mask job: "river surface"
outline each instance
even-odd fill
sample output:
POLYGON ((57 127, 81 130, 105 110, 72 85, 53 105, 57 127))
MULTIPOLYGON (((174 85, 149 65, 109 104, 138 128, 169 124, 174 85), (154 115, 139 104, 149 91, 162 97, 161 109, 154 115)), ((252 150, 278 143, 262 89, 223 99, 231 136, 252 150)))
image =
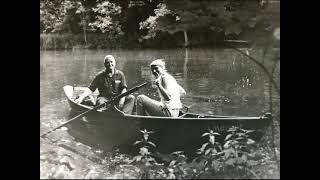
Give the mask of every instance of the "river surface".
MULTIPOLYGON (((62 51, 40 51, 40 132, 42 133, 60 124, 69 118, 70 109, 63 91, 63 86, 67 85, 80 86, 88 86, 98 72, 104 69, 103 62, 104 55, 111 54, 115 57, 117 63, 116 68, 122 70, 126 76, 127 82, 129 88, 140 84, 153 78, 150 72, 149 65, 152 60, 160 58, 165 59, 167 71, 175 77, 180 85, 186 90, 187 94, 181 101, 186 105, 192 105, 189 111, 199 113, 226 115, 259 116, 270 110, 270 96, 269 81, 263 71, 252 61, 232 49, 213 49, 194 48, 190 49, 142 50, 84 50, 62 51)), ((157 94, 155 89, 145 88, 141 88, 138 93, 144 94, 156 98, 157 94)), ((274 76, 279 85, 280 74, 280 67, 276 66, 274 76)), ((276 92, 272 90, 271 93, 273 101, 280 102, 276 92)), ((104 138, 91 140, 95 141, 87 144, 101 144, 104 138)), ((252 52, 252 56, 261 59, 258 52, 252 52)), ((264 63, 268 66, 269 60, 265 58, 264 63)), ((108 146, 108 142, 103 142, 104 147, 108 146)), ((78 134, 84 133, 80 129, 78 134)))

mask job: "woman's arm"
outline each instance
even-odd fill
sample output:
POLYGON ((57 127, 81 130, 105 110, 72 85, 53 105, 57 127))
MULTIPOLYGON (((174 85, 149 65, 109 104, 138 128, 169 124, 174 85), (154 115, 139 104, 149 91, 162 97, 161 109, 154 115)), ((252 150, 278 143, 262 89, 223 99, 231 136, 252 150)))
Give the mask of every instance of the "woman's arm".
POLYGON ((168 79, 168 78, 161 76, 159 76, 155 81, 156 84, 159 89, 160 92, 164 99, 164 100, 169 101, 170 99, 171 94, 170 93, 168 89, 168 88, 170 84, 169 80, 168 79))
POLYGON ((185 88, 183 88, 178 84, 177 83, 178 86, 180 95, 182 96, 186 95, 186 91, 183 89, 185 88))
POLYGON ((176 83, 174 79, 168 76, 162 76, 156 80, 156 83, 158 87, 160 92, 167 102, 168 101, 171 99, 172 94, 174 94, 175 89, 175 85, 176 83))

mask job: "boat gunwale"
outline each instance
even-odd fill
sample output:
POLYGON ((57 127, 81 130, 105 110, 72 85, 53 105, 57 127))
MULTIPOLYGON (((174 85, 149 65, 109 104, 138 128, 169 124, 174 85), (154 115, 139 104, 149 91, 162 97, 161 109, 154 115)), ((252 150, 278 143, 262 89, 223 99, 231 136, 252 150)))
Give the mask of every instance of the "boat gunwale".
MULTIPOLYGON (((129 118, 149 119, 153 119, 174 120, 189 120, 187 121, 193 120, 200 121, 198 120, 205 121, 215 121, 224 120, 228 121, 237 120, 271 120, 270 116, 267 115, 268 113, 264 114, 266 115, 259 116, 246 117, 242 116, 230 116, 216 115, 218 116, 211 115, 192 113, 185 113, 195 116, 199 116, 197 117, 193 117, 189 118, 183 117, 172 117, 152 116, 132 115, 126 114, 118 109, 115 105, 114 107, 114 108, 117 111, 113 111, 120 114, 118 115, 129 118), (210 117, 205 117, 208 116, 210 117)), ((67 97, 68 101, 80 107, 88 110, 94 108, 91 106, 89 106, 81 104, 75 103, 72 99, 75 86, 65 85, 63 88, 64 92, 67 97), (71 86, 72 88, 72 92, 67 92, 71 90, 71 86)), ((103 113, 111 113, 100 110, 96 110, 96 112, 103 113)))

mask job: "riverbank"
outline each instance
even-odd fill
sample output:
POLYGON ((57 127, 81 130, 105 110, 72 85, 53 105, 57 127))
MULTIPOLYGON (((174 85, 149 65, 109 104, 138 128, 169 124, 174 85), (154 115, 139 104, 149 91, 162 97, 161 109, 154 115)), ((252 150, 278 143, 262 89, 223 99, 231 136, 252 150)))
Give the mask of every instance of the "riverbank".
POLYGON ((95 150, 88 146, 78 142, 66 135, 62 135, 63 139, 58 139, 55 141, 40 138, 40 179, 73 179, 77 178, 86 179, 131 179, 137 177, 137 173, 139 172, 139 169, 133 165, 125 164, 123 163, 128 159, 128 155, 120 154, 113 152, 108 152, 102 156, 103 152, 99 150, 95 150))
MULTIPOLYGON (((185 47, 181 35, 173 35, 163 34, 156 37, 152 39, 144 40, 136 40, 131 38, 125 37, 109 37, 108 35, 95 33, 87 34, 86 38, 86 42, 82 34, 72 34, 40 34, 40 50, 53 50, 76 49, 115 49, 124 48, 128 49, 133 48, 139 49, 140 48, 172 48, 185 47)), ((231 45, 239 47, 247 47, 251 44, 248 42, 239 40, 231 42, 229 41, 225 41, 221 38, 217 37, 205 39, 194 39, 193 40, 191 36, 188 48, 189 47, 215 47, 222 48, 227 47, 231 45)))

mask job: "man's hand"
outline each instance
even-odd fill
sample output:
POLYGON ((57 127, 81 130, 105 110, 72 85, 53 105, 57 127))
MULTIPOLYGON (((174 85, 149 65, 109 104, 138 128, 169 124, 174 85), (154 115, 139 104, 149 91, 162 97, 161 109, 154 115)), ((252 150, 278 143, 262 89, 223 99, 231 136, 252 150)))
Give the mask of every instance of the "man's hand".
POLYGON ((81 96, 80 96, 78 97, 74 100, 77 104, 79 104, 85 99, 81 96))
POLYGON ((119 102, 118 106, 120 110, 122 110, 124 105, 124 103, 119 102))
MULTIPOLYGON (((122 110, 125 102, 125 97, 123 97, 119 100, 118 107, 121 111, 122 110)), ((126 90, 125 89, 125 91, 126 91, 126 90)), ((123 94, 123 91, 122 92, 123 94)))

